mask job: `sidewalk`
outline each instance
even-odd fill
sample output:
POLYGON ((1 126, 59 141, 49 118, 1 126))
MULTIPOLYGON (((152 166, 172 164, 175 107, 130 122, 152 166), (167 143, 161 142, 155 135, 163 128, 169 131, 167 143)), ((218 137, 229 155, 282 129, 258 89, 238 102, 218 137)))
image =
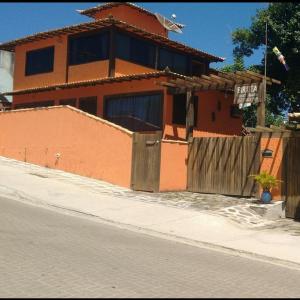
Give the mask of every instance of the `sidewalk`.
POLYGON ((224 216, 212 213, 208 211, 164 205, 160 203, 165 196, 170 198, 173 194, 167 194, 156 202, 154 198, 160 195, 132 191, 99 181, 60 171, 45 168, 5 158, 0 156, 0 196, 7 198, 27 202, 37 205, 66 210, 70 213, 83 213, 95 217, 100 221, 106 222, 125 228, 190 244, 217 249, 239 255, 266 260, 300 269, 300 224, 291 220, 283 221, 283 227, 286 222, 293 223, 299 230, 299 234, 292 234, 281 227, 275 222, 266 222, 262 220, 259 227, 247 227, 235 222, 224 216))

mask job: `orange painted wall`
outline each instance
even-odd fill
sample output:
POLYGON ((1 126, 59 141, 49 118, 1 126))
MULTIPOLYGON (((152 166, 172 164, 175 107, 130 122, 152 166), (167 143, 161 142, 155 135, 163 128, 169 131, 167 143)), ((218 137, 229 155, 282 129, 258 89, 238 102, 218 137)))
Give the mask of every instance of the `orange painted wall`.
POLYGON ((163 88, 154 82, 161 80, 162 81, 166 79, 162 76, 161 78, 157 78, 138 80, 134 80, 126 82, 113 83, 94 86, 76 88, 61 90, 42 92, 29 94, 19 95, 15 95, 13 98, 13 105, 30 102, 39 101, 54 100, 56 105, 58 105, 58 100, 63 99, 76 98, 98 96, 98 116, 103 118, 103 97, 106 96, 119 94, 140 92, 155 91, 159 91, 163 92, 163 88))
POLYGON ((149 32, 159 34, 167 37, 167 31, 159 22, 155 17, 142 12, 135 9, 126 5, 119 5, 119 6, 108 8, 98 12, 94 16, 95 19, 100 19, 107 18, 111 14, 115 18, 145 30, 149 32))
POLYGON ((131 169, 132 141, 132 134, 109 123, 98 118, 90 117, 78 110, 60 106, 62 107, 30 109, 6 112, 0 112, 0 127, 7 129, 0 132, 0 155, 11 158, 39 165, 62 170, 73 173, 102 180, 125 187, 130 187, 131 169), (56 160, 56 153, 60 153, 60 158, 56 160))
POLYGON ((152 72, 154 72, 157 70, 143 66, 139 65, 126 61, 120 59, 116 59, 115 66, 115 75, 116 77, 124 75, 136 74, 152 72))
POLYGON ((16 47, 15 51, 14 86, 14 90, 17 90, 35 87, 57 84, 65 83, 66 79, 67 39, 66 35, 59 37, 51 38, 44 40, 38 41, 24 44, 16 47), (29 76, 25 76, 26 51, 30 51, 51 46, 55 46, 54 61, 54 71, 50 73, 38 74, 29 76))
POLYGON ((187 180, 187 164, 188 144, 184 142, 176 141, 170 141, 162 140, 161 145, 161 156, 160 179, 160 191, 181 191, 186 190, 187 180))
MULTIPOLYGON (((193 133, 194 137, 208 137, 241 135, 242 119, 240 118, 232 118, 230 115, 230 107, 233 102, 233 96, 229 95, 225 96, 225 94, 217 91, 206 91, 197 93, 198 97, 198 112, 197 125, 194 129, 193 133), (219 99, 221 102, 221 110, 218 112, 217 103, 219 99), (213 123, 211 116, 212 112, 215 112, 216 119, 213 123)), ((167 95, 166 103, 167 105, 166 121, 164 137, 170 139, 174 138, 177 139, 185 139, 185 126, 173 124, 172 121, 173 103, 171 95, 167 95)))
MULTIPOLYGON (((172 96, 167 94, 166 89, 158 85, 157 82, 166 80, 165 76, 158 78, 135 80, 124 82, 113 83, 94 86, 77 88, 62 90, 36 93, 24 95, 14 95, 13 105, 29 102, 53 100, 57 106, 60 99, 87 97, 98 96, 98 116, 103 117, 103 97, 111 95, 153 91, 160 91, 164 92, 163 115, 164 132, 163 137, 167 139, 185 139, 185 126, 181 126, 172 124, 172 110, 173 112, 172 96)), ((194 131, 194 136, 198 137, 205 136, 225 136, 240 135, 243 120, 230 117, 230 106, 232 102, 231 96, 226 99, 222 93, 214 92, 203 92, 199 94, 198 117, 198 122, 197 127, 194 131), (222 108, 220 112, 217 111, 217 101, 219 98, 222 103, 222 108), (216 122, 211 122, 211 112, 216 111, 216 122)))
POLYGON ((77 65, 69 66, 68 71, 68 82, 74 82, 79 81, 90 80, 109 77, 108 76, 108 74, 109 60, 103 60, 105 61, 100 61, 83 64, 77 65))
MULTIPOLYGON (((267 157, 262 157, 261 160, 260 172, 265 171, 266 171, 277 178, 278 180, 282 180, 281 172, 282 172, 283 147, 283 142, 282 138, 278 137, 274 137, 270 136, 271 137, 262 137, 261 140, 261 151, 266 150, 264 149, 269 149, 273 151, 273 156, 269 158, 267 157)), ((275 200, 282 200, 282 194, 280 182, 278 186, 278 187, 272 189, 272 193, 274 201, 275 200)), ((259 193, 263 192, 262 191, 261 189, 259 193)))

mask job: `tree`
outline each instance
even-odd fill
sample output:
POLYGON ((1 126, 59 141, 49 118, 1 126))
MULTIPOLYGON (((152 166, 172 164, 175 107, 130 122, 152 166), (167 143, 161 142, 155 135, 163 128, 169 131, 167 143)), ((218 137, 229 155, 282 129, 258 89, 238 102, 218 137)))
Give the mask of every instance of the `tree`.
MULTIPOLYGON (((253 65, 245 69, 243 56, 238 54, 239 53, 234 53, 234 63, 225 66, 219 69, 223 72, 231 72, 248 70, 259 73, 260 67, 261 66, 253 65)), ((284 119, 281 114, 274 114, 272 111, 272 105, 271 96, 267 93, 266 102, 266 114, 265 125, 268 126, 272 125, 279 126, 283 124, 284 119)), ((257 104, 253 104, 250 106, 242 108, 242 114, 243 122, 244 126, 249 127, 256 127, 257 117, 256 113, 257 109, 257 104)))
MULTIPOLYGON (((267 89, 270 96, 268 107, 270 113, 276 116, 286 110, 293 111, 300 111, 300 3, 285 2, 283 3, 270 3, 267 9, 259 10, 253 18, 250 28, 240 28, 234 31, 232 35, 233 42, 235 46, 233 52, 236 57, 252 56, 254 50, 265 44, 265 24, 268 23, 268 38, 267 61, 267 76, 275 78, 281 81, 282 85, 273 85, 267 89), (286 71, 272 51, 275 46, 279 48, 291 70, 286 71)), ((260 65, 256 66, 262 75, 264 73, 264 58, 260 65)))

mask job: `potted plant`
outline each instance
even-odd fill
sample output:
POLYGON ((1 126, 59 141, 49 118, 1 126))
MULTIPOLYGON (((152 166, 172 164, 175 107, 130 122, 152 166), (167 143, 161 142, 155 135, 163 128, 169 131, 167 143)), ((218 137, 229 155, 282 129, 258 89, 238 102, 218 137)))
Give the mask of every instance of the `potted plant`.
POLYGON ((271 188, 276 187, 279 181, 281 180, 277 180, 273 175, 271 175, 265 171, 264 171, 259 174, 255 175, 249 175, 255 178, 253 179, 255 180, 259 183, 263 190, 262 194, 261 195, 261 201, 266 204, 270 203, 272 199, 271 188))

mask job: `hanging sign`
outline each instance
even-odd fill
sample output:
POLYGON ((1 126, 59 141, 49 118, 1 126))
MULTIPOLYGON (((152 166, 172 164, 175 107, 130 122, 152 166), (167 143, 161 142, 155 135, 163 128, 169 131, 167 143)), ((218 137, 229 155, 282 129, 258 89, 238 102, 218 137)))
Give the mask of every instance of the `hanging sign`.
POLYGON ((251 84, 243 84, 241 85, 237 84, 235 85, 234 98, 234 104, 256 103, 260 102, 259 101, 259 87, 258 83, 253 83, 251 84))

